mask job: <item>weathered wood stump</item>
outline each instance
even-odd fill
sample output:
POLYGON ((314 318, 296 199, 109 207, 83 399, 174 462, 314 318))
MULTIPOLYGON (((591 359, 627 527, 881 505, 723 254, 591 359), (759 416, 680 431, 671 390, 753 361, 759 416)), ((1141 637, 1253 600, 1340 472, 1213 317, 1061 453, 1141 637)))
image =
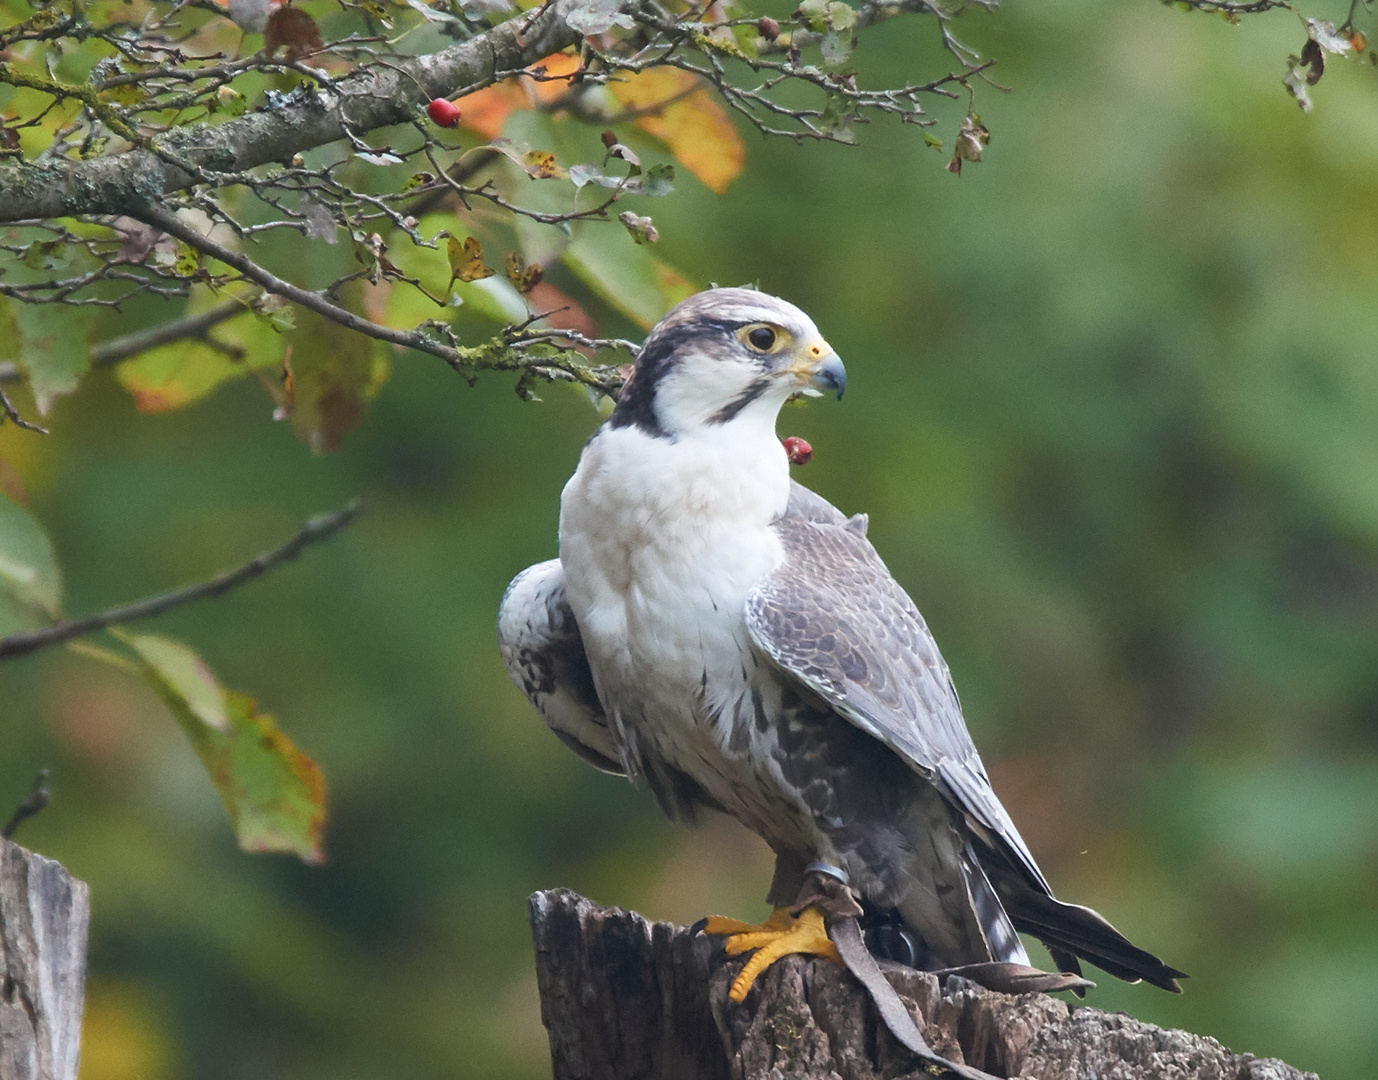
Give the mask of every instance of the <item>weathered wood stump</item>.
MULTIPOLYGON (((826 961, 789 957, 770 968, 741 1006, 729 1001, 726 991, 744 961, 725 957, 719 940, 692 936, 687 928, 647 921, 635 912, 602 908, 566 889, 534 893, 530 905, 543 1022, 549 1031, 555 1080, 891 1080, 932 1075, 881 1026, 870 1000, 849 973, 826 961)), ((1039 1080, 1316 1080, 1280 1061, 1233 1053, 1212 1039, 1144 1024, 1124 1015, 1073 1005, 1043 994, 1000 995, 955 978, 940 987, 937 977, 886 963, 884 970, 938 1054, 1002 1078, 1035 1077, 1039 1080)))
POLYGON ((77 1080, 78 1071, 89 917, 89 891, 86 884, 72 877, 64 867, 0 837, 0 1080, 77 1080))

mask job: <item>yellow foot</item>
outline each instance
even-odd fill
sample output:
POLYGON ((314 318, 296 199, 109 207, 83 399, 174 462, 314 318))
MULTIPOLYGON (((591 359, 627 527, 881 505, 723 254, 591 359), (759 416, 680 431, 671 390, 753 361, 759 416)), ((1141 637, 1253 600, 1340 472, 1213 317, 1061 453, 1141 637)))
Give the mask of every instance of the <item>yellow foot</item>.
POLYGON ((778 959, 789 954, 810 954, 825 957, 840 965, 842 961, 834 944, 828 936, 823 911, 810 905, 796 918, 791 915, 788 908, 777 908, 764 924, 756 925, 717 916, 706 919, 703 933, 730 935, 725 943, 726 953, 733 956, 757 949, 730 988, 729 995, 736 1002, 743 1002, 756 978, 778 959))

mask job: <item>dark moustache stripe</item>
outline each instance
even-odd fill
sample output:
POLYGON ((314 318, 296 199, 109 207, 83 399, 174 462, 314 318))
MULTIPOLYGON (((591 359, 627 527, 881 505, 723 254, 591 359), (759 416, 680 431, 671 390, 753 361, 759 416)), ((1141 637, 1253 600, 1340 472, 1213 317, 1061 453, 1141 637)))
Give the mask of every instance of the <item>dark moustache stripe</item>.
POLYGON ((728 341, 746 322, 739 320, 697 318, 690 321, 665 327, 647 340, 638 358, 632 378, 624 387, 608 423, 613 428, 636 426, 651 437, 672 438, 661 426, 653 409, 656 386, 665 373, 672 369, 680 352, 690 347, 710 343, 728 341))
POLYGON ((708 418, 710 423, 719 424, 724 424, 735 418, 745 407, 761 396, 770 385, 770 377, 763 377, 754 381, 741 396, 708 418))

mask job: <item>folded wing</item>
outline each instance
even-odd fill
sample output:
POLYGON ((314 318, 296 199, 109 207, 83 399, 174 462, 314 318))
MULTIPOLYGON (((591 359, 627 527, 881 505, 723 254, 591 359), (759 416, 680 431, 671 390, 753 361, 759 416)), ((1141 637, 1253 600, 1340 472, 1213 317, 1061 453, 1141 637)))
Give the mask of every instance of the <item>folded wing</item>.
POLYGON ((1074 953, 1122 978, 1145 980, 1174 991, 1179 973, 1130 943, 1094 911, 1057 901, 1021 836, 995 794, 966 727, 949 671, 915 604, 895 581, 865 535, 865 518, 848 519, 822 498, 796 484, 786 513, 778 525, 787 558, 749 597, 745 619, 754 642, 782 671, 825 699, 841 716, 888 746, 937 789, 965 818, 981 865, 1016 926, 1042 939, 1064 970, 1076 970, 1074 953))

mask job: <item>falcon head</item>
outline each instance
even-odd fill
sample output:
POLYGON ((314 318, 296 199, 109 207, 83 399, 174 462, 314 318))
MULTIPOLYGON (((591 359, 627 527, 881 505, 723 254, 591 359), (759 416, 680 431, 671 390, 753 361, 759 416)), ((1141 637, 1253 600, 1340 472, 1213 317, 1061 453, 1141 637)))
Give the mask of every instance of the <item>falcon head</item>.
POLYGON ((789 302, 751 289, 715 288, 697 294, 680 303, 651 330, 609 422, 614 427, 636 426, 651 435, 673 439, 719 425, 738 423, 764 423, 772 429, 779 409, 790 396, 835 390, 840 399, 847 383, 844 365, 808 316, 789 302))

